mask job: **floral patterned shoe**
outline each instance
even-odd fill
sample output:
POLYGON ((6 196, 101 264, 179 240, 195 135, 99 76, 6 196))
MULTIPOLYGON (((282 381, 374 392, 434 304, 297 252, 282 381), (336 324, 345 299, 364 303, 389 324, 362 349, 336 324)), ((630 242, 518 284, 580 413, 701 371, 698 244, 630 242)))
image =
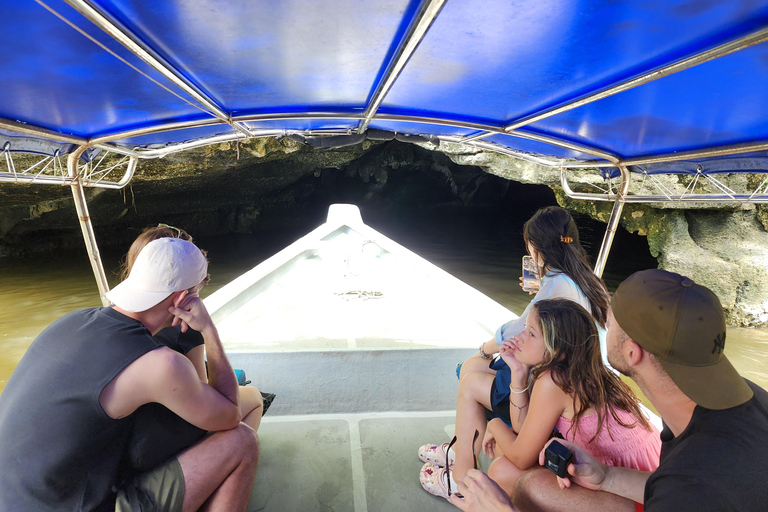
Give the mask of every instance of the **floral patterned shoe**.
POLYGON ((449 448, 450 442, 445 442, 439 445, 429 444, 421 446, 418 451, 418 456, 423 462, 430 463, 437 466, 444 467, 446 466, 446 453, 448 453, 449 464, 452 468, 455 462, 455 452, 449 448))
MULTIPOLYGON (((451 470, 426 462, 420 471, 419 479, 421 484, 424 489, 431 494, 448 500, 451 493, 449 489, 449 479, 453 480, 448 473, 451 470)), ((455 491, 455 483, 450 482, 455 491)))

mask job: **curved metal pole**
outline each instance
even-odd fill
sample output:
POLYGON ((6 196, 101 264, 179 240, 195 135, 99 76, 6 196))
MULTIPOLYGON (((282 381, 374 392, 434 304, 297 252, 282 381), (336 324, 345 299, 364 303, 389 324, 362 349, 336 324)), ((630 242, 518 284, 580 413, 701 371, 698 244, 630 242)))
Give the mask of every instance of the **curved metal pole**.
POLYGON ((9 119, 0 117, 0 128, 8 130, 16 133, 38 137, 54 141, 66 142, 72 144, 86 144, 86 139, 79 137, 58 132, 30 124, 23 123, 9 119))
MULTIPOLYGON (((709 148, 646 156, 624 159, 617 163, 628 167, 633 166, 673 162, 701 158, 706 158, 735 155, 768 150, 768 141, 764 140, 742 143, 711 147, 709 148)), ((612 163, 588 161, 581 162, 570 162, 566 165, 571 169, 584 168, 592 168, 615 167, 616 165, 612 163)))
POLYGON ((602 276, 610 249, 619 223, 629 186, 630 182, 630 176, 628 168, 624 166, 619 166, 621 174, 621 183, 608 223, 604 237, 594 270, 595 274, 599 277, 603 277, 602 276))
POLYGON ((212 98, 206 93, 185 78, 183 74, 141 41, 141 39, 116 20, 112 19, 88 0, 66 0, 68 4, 132 53, 161 74, 203 106, 207 111, 245 135, 249 135, 248 129, 240 124, 231 121, 231 115, 212 98))
MULTIPOLYGON (((161 158, 172 153, 189 150, 214 144, 239 140, 247 140, 240 132, 231 132, 231 133, 214 136, 206 139, 201 139, 180 143, 174 145, 156 149, 149 149, 137 150, 113 145, 105 143, 92 143, 91 145, 96 148, 115 153, 137 158, 148 159, 161 158)), ((265 134, 256 133, 252 138, 271 136, 278 136, 284 134, 285 130, 271 130, 265 134)))
MULTIPOLYGON (((437 125, 490 131, 494 133, 537 141, 594 156, 605 160, 616 166, 620 161, 619 157, 603 150, 566 141, 550 136, 533 133, 516 131, 509 133, 503 133, 499 127, 476 123, 428 117, 381 114, 376 114, 375 119, 389 121, 433 124, 437 125)), ((307 113, 276 113, 235 116, 231 120, 243 122, 275 121, 301 119, 361 120, 361 114, 339 112, 311 112, 307 113)), ((90 146, 98 146, 122 139, 164 131, 201 126, 206 126, 220 123, 213 120, 174 123, 164 126, 156 126, 96 137, 89 140, 90 146)), ((112 148, 112 151, 128 154, 123 150, 112 148)), ((251 131, 252 136, 257 132, 251 131)))
POLYGON ((533 123, 602 99, 676 73, 768 40, 768 28, 763 28, 754 32, 725 43, 644 74, 617 84, 604 90, 555 108, 517 120, 503 129, 508 132, 533 123))
POLYGON ((364 119, 357 128, 357 133, 362 133, 366 131, 369 124, 375 116, 377 110, 415 50, 440 12, 446 0, 430 0, 422 6, 420 13, 414 19, 415 23, 410 27, 404 39, 401 43, 396 56, 378 85, 363 115, 364 119))
MULTIPOLYGON (((453 143, 458 145, 471 146, 483 150, 491 151, 497 153, 517 158, 548 167, 554 168, 569 167, 561 160, 558 161, 537 156, 508 148, 504 146, 500 146, 486 141, 478 140, 479 141, 466 142, 466 139, 460 136, 439 136, 441 142, 453 143)), ((613 166, 614 164, 608 164, 613 166)))
POLYGON ((118 182, 105 188, 111 188, 120 189, 126 186, 132 179, 135 173, 138 163, 138 157, 134 157, 130 157, 128 166, 124 175, 118 182))
MULTIPOLYGON (((768 28, 762 28, 756 31, 733 40, 721 44, 717 46, 631 79, 616 84, 606 89, 548 110, 521 118, 504 127, 506 133, 564 112, 568 111, 653 81, 679 72, 695 66, 764 42, 768 39, 768 28)), ((477 140, 494 134, 489 132, 473 135, 467 140, 477 140)))
POLYGON ((109 303, 106 294, 109 288, 94 233, 88 210, 83 186, 77 170, 77 165, 79 158, 88 146, 83 145, 68 156, 67 166, 69 175, 73 180, 71 186, 73 196, 86 248, 99 291, 100 297, 103 305, 108 307, 109 303))

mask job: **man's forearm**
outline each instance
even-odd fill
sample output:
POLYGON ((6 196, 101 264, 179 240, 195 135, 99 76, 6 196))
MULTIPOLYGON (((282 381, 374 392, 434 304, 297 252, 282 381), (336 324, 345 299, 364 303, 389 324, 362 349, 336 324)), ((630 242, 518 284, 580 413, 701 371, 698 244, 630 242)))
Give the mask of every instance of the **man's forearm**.
POLYGON ((217 331, 214 325, 202 332, 204 338, 208 367, 208 384, 234 404, 238 406, 238 384, 233 370, 227 358, 217 331))
POLYGON ((622 467, 609 467, 605 482, 602 487, 602 490, 634 501, 640 503, 644 503, 644 493, 645 485, 651 473, 622 467))

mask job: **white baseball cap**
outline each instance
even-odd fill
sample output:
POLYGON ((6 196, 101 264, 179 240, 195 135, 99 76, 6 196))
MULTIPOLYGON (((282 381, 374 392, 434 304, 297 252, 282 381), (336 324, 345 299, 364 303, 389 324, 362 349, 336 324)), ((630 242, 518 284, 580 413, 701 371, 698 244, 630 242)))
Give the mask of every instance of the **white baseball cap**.
POLYGON ((129 312, 139 312, 148 310, 162 301, 174 292, 186 290, 197 285, 207 277, 207 260, 199 248, 192 243, 178 238, 160 238, 149 243, 140 252, 127 278, 106 294, 107 298, 115 305, 129 312))

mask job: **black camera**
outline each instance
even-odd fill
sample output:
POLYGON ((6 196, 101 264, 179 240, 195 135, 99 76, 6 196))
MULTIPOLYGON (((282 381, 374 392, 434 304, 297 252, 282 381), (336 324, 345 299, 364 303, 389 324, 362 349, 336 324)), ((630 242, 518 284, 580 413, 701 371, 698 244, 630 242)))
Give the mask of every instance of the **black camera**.
POLYGON ((567 466, 572 461, 573 453, 567 448, 557 441, 555 440, 549 444, 545 451, 545 466, 556 474, 558 477, 563 478, 567 475, 567 466))

